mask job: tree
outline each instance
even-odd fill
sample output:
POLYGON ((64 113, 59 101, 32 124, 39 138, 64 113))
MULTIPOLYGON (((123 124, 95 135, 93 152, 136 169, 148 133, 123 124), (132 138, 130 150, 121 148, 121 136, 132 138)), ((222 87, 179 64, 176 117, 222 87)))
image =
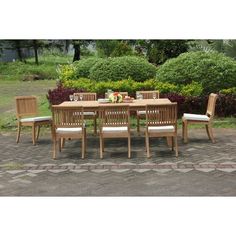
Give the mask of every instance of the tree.
POLYGON ((73 62, 75 61, 79 61, 81 57, 81 49, 82 47, 86 47, 94 41, 92 40, 72 40, 72 43, 74 47, 74 53, 73 62))
POLYGON ((167 59, 176 57, 182 53, 187 51, 188 47, 187 40, 137 40, 135 49, 136 48, 137 48, 139 53, 141 53, 145 54, 149 62, 150 62, 157 65, 163 64, 167 59))

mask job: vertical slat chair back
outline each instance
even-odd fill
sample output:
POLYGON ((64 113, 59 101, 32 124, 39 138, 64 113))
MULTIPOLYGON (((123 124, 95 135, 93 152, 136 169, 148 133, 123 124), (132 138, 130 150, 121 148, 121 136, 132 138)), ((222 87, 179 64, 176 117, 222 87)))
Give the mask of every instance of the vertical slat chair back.
POLYGON ((79 127, 83 128, 84 124, 83 109, 82 105, 80 108, 79 106, 73 107, 62 107, 58 105, 54 105, 53 107, 52 105, 52 112, 53 124, 54 128, 70 128, 79 127))
POLYGON ((97 99, 97 94, 95 93, 74 93, 74 97, 76 94, 79 98, 80 95, 84 95, 83 96, 82 100, 85 101, 96 101, 97 99))
POLYGON ((211 93, 209 96, 208 102, 206 116, 207 114, 210 118, 211 119, 214 117, 215 109, 216 102, 217 98, 217 94, 211 93))
POLYGON ((100 106, 99 110, 99 114, 100 124, 102 127, 109 127, 128 126, 129 128, 129 123, 130 115, 129 106, 127 105, 123 105, 117 104, 115 105, 110 105, 100 106))
POLYGON ((136 91, 136 96, 138 93, 141 94, 143 97, 143 99, 153 99, 153 93, 156 93, 156 98, 159 99, 160 94, 158 90, 154 90, 156 91, 136 91))
POLYGON ((34 96, 17 96, 19 97, 15 97, 16 105, 16 114, 17 118, 19 118, 29 116, 33 116, 37 115, 38 111, 37 110, 37 98, 34 96))
POLYGON ((163 126, 174 125, 176 128, 177 120, 177 103, 170 103, 172 104, 164 105, 147 105, 146 108, 146 122, 147 126, 163 126))

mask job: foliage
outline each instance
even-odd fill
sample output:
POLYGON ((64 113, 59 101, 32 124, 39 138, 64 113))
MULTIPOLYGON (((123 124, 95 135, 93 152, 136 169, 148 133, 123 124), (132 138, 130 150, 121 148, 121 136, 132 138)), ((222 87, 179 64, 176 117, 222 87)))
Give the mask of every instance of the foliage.
POLYGON ((126 42, 121 41, 121 42, 118 43, 111 54, 111 57, 116 57, 125 56, 134 55, 132 47, 126 42))
POLYGON ((222 94, 227 94, 225 95, 229 94, 233 94, 236 95, 236 87, 231 87, 233 88, 225 89, 220 90, 221 95, 222 94))
POLYGON ((202 94, 203 90, 202 84, 201 84, 197 82, 194 81, 190 84, 188 84, 182 87, 181 90, 181 94, 185 96, 198 96, 202 94))
POLYGON ((102 61, 100 61, 93 66, 90 71, 90 78, 97 81, 106 81, 111 80, 116 81, 126 79, 129 77, 137 81, 144 81, 151 78, 155 77, 156 71, 156 67, 146 61, 145 59, 137 57, 131 56, 126 56, 122 57, 118 57, 105 59, 102 61))
POLYGON ((203 88, 203 93, 207 94, 211 92, 218 92, 219 90, 236 86, 236 61, 220 53, 212 52, 189 52, 187 53, 182 53, 179 57, 171 59, 158 68, 157 73, 157 77, 159 81, 167 82, 172 83, 176 85, 186 85, 192 83, 192 80, 202 84, 203 88))
POLYGON ((97 40, 96 43, 96 49, 98 53, 98 56, 101 57, 110 57, 113 52, 118 44, 120 42, 117 40, 97 40))
POLYGON ((90 69, 98 62, 102 60, 101 58, 93 57, 88 57, 88 58, 77 61, 76 60, 73 64, 75 67, 76 78, 82 77, 89 78, 90 73, 90 69))
POLYGON ((96 82, 96 81, 84 78, 81 78, 77 80, 65 80, 62 85, 66 88, 80 89, 83 90, 90 92, 96 92, 98 95, 98 97, 103 97, 107 89, 112 89, 114 91, 124 92, 128 92, 130 96, 135 96, 137 90, 138 91, 147 90, 152 90, 156 89, 160 91, 160 93, 175 92, 179 92, 178 87, 174 85, 172 85, 168 83, 158 82, 154 79, 147 80, 143 82, 137 82, 129 78, 125 80, 117 81, 104 81, 96 82))
POLYGON ((164 63, 167 59, 176 57, 182 53, 187 51, 188 47, 187 40, 138 40, 136 43, 136 48, 140 54, 140 47, 144 54, 146 54, 148 61, 154 64, 159 65, 164 63))
POLYGON ((59 80, 63 81, 76 79, 77 78, 76 75, 76 68, 74 64, 68 64, 66 65, 58 65, 57 70, 57 72, 59 80))
POLYGON ((48 91, 47 98, 50 104, 53 105, 57 105, 65 101, 70 101, 69 96, 70 95, 76 92, 82 92, 85 90, 80 90, 68 88, 64 88, 59 86, 55 89, 51 90, 51 89, 48 91))

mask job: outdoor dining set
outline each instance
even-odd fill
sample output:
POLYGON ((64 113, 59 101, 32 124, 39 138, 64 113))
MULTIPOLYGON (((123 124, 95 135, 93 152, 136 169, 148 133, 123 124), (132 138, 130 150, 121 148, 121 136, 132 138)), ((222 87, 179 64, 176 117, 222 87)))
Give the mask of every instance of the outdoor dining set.
MULTIPOLYGON (((136 100, 129 97, 127 92, 113 92, 109 91, 105 95, 105 99, 97 99, 97 93, 75 93, 70 95, 68 100, 58 105, 51 105, 52 116, 37 117, 37 100, 35 96, 19 96, 15 98, 16 102, 16 111, 18 126, 16 143, 20 142, 19 141, 21 130, 21 126, 32 126, 32 139, 34 146, 38 139, 41 125, 50 125, 51 127, 53 146, 53 158, 56 159, 57 144, 60 152, 65 144, 66 140, 80 139, 82 144, 81 155, 84 159, 87 147, 86 128, 86 121, 92 118, 94 126, 94 134, 99 134, 100 152, 100 158, 103 158, 104 150, 104 139, 117 138, 128 138, 128 158, 131 158, 131 136, 130 113, 135 114, 137 121, 137 132, 140 133, 140 120, 145 119, 145 138, 147 157, 150 157, 149 137, 166 137, 168 145, 175 151, 175 156, 178 157, 177 128, 177 102, 172 102, 167 98, 160 98, 159 91, 136 91, 136 100)), ((184 113, 182 119, 182 134, 184 142, 188 143, 188 134, 187 130, 189 124, 196 123, 204 124, 209 138, 213 143, 215 142, 212 131, 212 125, 217 95, 212 93, 209 96, 206 114, 202 115, 184 113)))

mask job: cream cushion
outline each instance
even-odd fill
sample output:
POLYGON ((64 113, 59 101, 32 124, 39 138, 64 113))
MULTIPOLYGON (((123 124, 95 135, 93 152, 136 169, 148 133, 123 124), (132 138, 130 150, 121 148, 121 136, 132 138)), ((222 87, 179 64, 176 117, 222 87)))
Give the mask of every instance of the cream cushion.
POLYGON ((140 115, 146 115, 146 111, 137 111, 137 114, 140 115))
POLYGON ((149 126, 148 129, 149 132, 158 132, 156 133, 161 132, 159 133, 164 132, 174 132, 175 130, 174 126, 172 125, 170 126, 149 126))
POLYGON ((65 134, 73 133, 77 133, 82 132, 82 128, 81 127, 78 127, 74 128, 58 128, 56 129, 56 133, 65 134))
POLYGON ((115 132, 123 132, 128 131, 128 127, 124 127, 123 126, 119 127, 104 127, 102 128, 102 132, 106 133, 115 132))
POLYGON ((194 114, 184 113, 183 118, 187 120, 191 120, 202 121, 209 121, 210 118, 206 115, 202 115, 194 114))
POLYGON ((30 122, 45 121, 50 121, 52 119, 51 116, 45 116, 41 117, 36 117, 24 118, 20 119, 20 122, 30 122))
MULTIPOLYGON (((86 116, 94 116, 97 114, 94 112, 83 112, 83 115, 86 116)), ((75 112, 74 115, 80 115, 80 112, 75 112)))

